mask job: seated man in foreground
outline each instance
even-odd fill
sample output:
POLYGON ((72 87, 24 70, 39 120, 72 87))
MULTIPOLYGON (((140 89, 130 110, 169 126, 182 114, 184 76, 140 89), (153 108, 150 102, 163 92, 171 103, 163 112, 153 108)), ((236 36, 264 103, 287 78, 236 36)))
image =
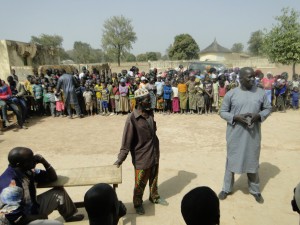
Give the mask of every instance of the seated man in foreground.
POLYGON ((3 190, 11 185, 11 183, 15 183, 15 185, 23 190, 23 195, 20 203, 20 207, 5 214, 6 219, 12 224, 21 225, 30 224, 30 222, 35 221, 35 224, 45 224, 49 214, 53 212, 53 210, 57 210, 66 222, 79 221, 85 217, 80 214, 74 215, 77 211, 77 209, 64 188, 54 188, 37 196, 36 191, 35 183, 43 184, 57 180, 57 176, 54 168, 40 155, 34 155, 31 149, 23 147, 15 147, 9 152, 8 156, 9 166, 0 177, 0 193, 1 195, 3 190), (44 166, 45 170, 36 169, 35 166, 40 163, 44 166))

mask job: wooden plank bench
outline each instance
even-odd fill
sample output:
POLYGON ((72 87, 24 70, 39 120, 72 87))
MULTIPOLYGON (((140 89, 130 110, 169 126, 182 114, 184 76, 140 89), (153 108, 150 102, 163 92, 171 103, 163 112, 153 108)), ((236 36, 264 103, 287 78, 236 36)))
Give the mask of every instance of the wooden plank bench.
MULTIPOLYGON (((119 186, 117 185, 122 183, 122 167, 117 168, 115 165, 107 165, 109 166, 86 167, 82 168, 58 169, 56 171, 58 178, 56 181, 47 184, 42 186, 38 186, 38 188, 66 187, 87 186, 91 186, 100 183, 105 183, 113 185, 114 190, 119 186)), ((76 202, 75 204, 77 208, 84 207, 84 202, 76 202)))
MULTIPOLYGON (((68 187, 91 186, 100 183, 105 183, 113 185, 114 191, 119 186, 117 185, 122 183, 122 167, 117 168, 115 165, 109 165, 105 166, 89 167, 80 168, 60 169, 56 169, 56 171, 58 178, 55 182, 52 182, 42 186, 38 186, 38 188, 68 187)), ((64 224, 81 225, 89 225, 89 220, 85 220, 76 222, 68 223, 64 224)), ((80 208, 84 207, 84 201, 80 202, 75 202, 76 208, 80 208)), ((123 220, 121 217, 117 225, 123 225, 123 220)))

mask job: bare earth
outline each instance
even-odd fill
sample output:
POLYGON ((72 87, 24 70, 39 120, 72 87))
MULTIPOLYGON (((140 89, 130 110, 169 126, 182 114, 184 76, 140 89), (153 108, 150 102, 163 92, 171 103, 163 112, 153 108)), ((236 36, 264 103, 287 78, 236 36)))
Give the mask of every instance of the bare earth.
MULTIPOLYGON (((123 165, 123 182, 117 190, 118 197, 127 205, 128 213, 123 220, 124 224, 136 224, 151 225, 155 224, 169 225, 184 224, 180 210, 181 198, 190 190, 198 186, 209 186, 217 193, 221 190, 223 179, 226 155, 225 140, 226 123, 217 115, 203 116, 193 115, 174 115, 166 116, 155 114, 158 127, 157 133, 160 140, 161 152, 159 180, 159 189, 161 196, 167 199, 169 206, 153 205, 148 201, 148 188, 144 196, 145 216, 136 216, 132 203, 132 198, 134 175, 130 155, 123 165)), ((289 111, 285 113, 273 113, 262 126, 262 148, 260 160, 260 173, 262 193, 265 199, 265 203, 261 205, 255 202, 254 198, 248 193, 246 175, 236 175, 234 194, 221 202, 221 225, 228 225, 236 224, 251 225, 298 224, 299 216, 292 211, 290 204, 292 197, 293 189, 300 180, 300 136, 300 111, 289 111)), ((56 168, 64 168, 85 167, 101 165, 109 165, 115 162, 120 146, 124 123, 127 116, 95 116, 82 119, 74 119, 45 117, 32 119, 28 125, 29 130, 10 129, 0 136, 0 172, 7 167, 7 154, 12 147, 23 146, 31 148, 36 153, 42 154, 56 168)), ((82 200, 87 187, 69 188, 68 191, 74 200, 82 200)), ((60 216, 55 212, 49 217, 61 220, 60 216)), ((87 224, 87 217, 82 224, 87 224)), ((79 210, 84 213, 84 208, 79 210)))

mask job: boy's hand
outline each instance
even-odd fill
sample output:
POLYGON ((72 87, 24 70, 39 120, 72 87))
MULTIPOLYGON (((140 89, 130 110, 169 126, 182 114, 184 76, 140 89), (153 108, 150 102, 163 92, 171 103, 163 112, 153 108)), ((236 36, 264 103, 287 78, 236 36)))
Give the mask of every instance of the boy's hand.
POLYGON ((121 164, 122 166, 122 161, 120 161, 119 159, 112 165, 116 165, 118 169, 120 166, 121 164))
POLYGON ((35 155, 34 156, 35 161, 38 165, 38 163, 44 164, 46 161, 42 155, 38 154, 37 154, 35 155))

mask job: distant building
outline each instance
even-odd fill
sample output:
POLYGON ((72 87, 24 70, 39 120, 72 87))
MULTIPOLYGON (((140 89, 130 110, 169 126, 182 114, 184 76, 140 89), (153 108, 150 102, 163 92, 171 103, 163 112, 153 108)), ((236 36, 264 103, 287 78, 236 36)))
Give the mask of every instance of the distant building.
POLYGON ((232 51, 222 46, 217 43, 216 38, 208 47, 201 51, 200 52, 200 60, 203 61, 225 61, 228 56, 232 54, 232 51))
POLYGON ((31 43, 26 43, 17 41, 5 40, 0 40, 0 78, 5 80, 11 73, 11 69, 15 69, 18 76, 25 76, 28 74, 32 74, 33 67, 37 67, 41 65, 50 65, 59 64, 60 60, 58 50, 54 48, 38 45, 31 43))
POLYGON ((200 61, 218 61, 237 60, 249 58, 249 56, 243 53, 233 53, 231 50, 224 47, 217 43, 216 38, 209 46, 201 51, 200 52, 200 61))

